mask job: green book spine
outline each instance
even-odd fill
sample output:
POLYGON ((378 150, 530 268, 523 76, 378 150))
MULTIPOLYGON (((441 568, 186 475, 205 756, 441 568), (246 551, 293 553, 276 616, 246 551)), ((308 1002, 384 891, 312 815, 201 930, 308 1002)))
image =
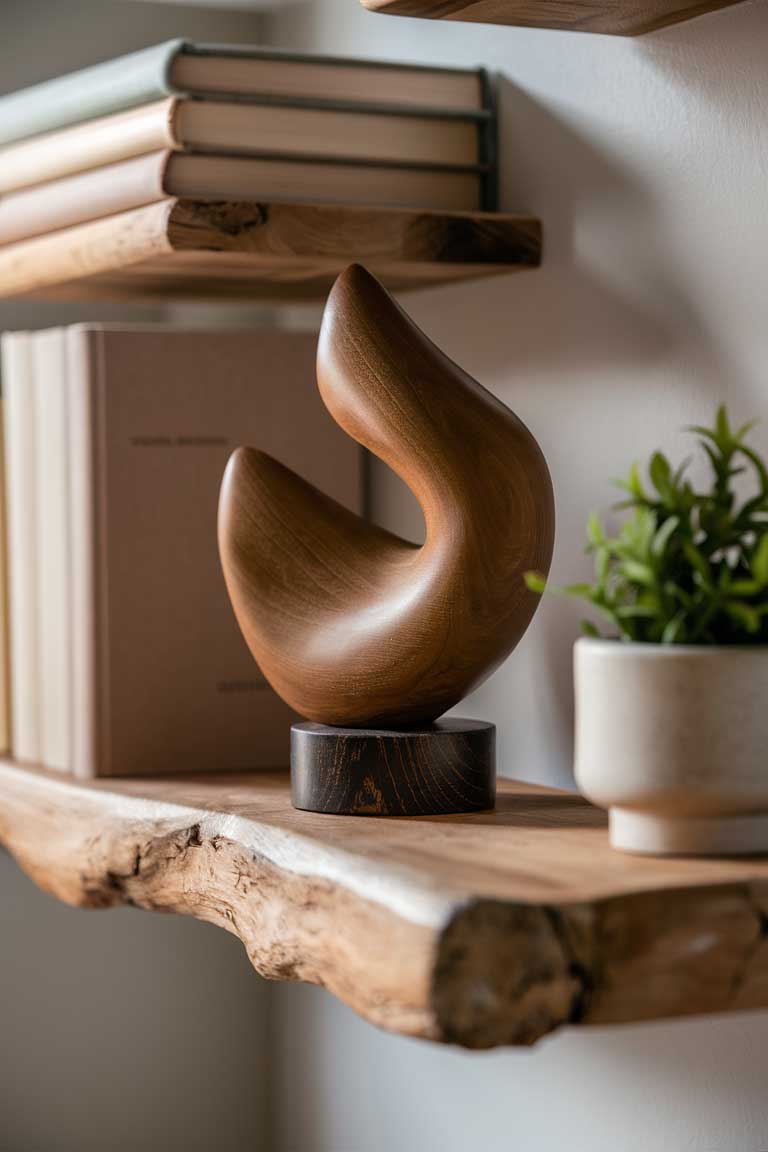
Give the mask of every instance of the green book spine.
POLYGON ((173 40, 30 87, 0 98, 0 146, 22 139, 161 99, 172 92, 168 77, 172 61, 185 44, 183 40, 173 40))

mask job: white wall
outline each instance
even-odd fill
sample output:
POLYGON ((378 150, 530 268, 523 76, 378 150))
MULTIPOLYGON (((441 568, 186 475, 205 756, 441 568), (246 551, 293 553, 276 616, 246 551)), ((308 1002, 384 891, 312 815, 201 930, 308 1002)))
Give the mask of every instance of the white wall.
POLYGON ((125 909, 96 912, 67 908, 22 876, 8 856, 0 852, 0 1149, 4 1152, 253 1152, 271 1152, 267 1134, 270 1066, 266 1054, 266 984, 255 975, 238 940, 201 922, 125 909))
MULTIPOLYGON (((268 1152, 269 1063, 265 1060, 266 986, 253 972, 238 941, 220 931, 195 922, 129 910, 98 912, 70 910, 37 890, 0 849, 0 1152, 268 1152)), ((6 91, 110 55, 183 34, 215 41, 258 39, 259 27, 255 16, 190 10, 174 5, 117 3, 106 0, 0 0, 0 91, 6 91)), ((126 308, 43 305, 0 303, 0 330, 24 326, 37 327, 101 316, 126 317, 126 308)), ((153 313, 132 311, 132 319, 153 313)))
MULTIPOLYGON (((538 435, 552 468, 559 512, 554 578, 579 578, 585 516, 615 499, 606 482, 659 444, 679 457, 687 450, 680 426, 711 418, 716 400, 727 399, 736 418, 763 417, 754 443, 768 452, 768 2, 758 0, 637 40, 400 19, 366 14, 354 0, 317 0, 277 13, 268 24, 270 39, 286 47, 416 61, 484 65, 501 73, 501 207, 540 213, 546 227, 546 266, 538 272, 423 293, 404 302, 433 340, 516 411, 538 435)), ((764 1152, 768 1147, 768 1018, 761 1016, 557 1036, 530 1053, 462 1054, 380 1035, 316 990, 287 987, 275 990, 273 1032, 280 1040, 279 1152, 457 1152, 523 1149, 527 1152, 764 1152)), ((578 627, 578 608, 548 600, 515 656, 460 710, 498 723, 503 773, 556 784, 571 781, 571 643, 578 627)), ((416 532, 419 522, 399 484, 380 467, 374 473, 374 507, 388 527, 416 532)))

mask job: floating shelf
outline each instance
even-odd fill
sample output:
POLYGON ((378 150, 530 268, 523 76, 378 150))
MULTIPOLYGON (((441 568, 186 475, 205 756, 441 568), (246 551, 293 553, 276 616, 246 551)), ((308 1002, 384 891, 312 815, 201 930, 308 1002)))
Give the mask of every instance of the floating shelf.
POLYGON ((541 257, 541 224, 529 216, 479 212, 437 212, 338 205, 170 200, 0 249, 0 297, 25 296, 57 300, 182 298, 303 300, 324 298, 338 273, 351 263, 363 263, 391 289, 406 289, 509 272, 539 265, 541 257))
POLYGON ((768 860, 689 861, 637 858, 610 851, 603 814, 572 794, 500 780, 497 811, 462 817, 382 819, 312 815, 290 807, 288 775, 80 782, 3 762, 0 766, 0 839, 38 885, 69 903, 97 908, 123 904, 198 917, 239 935, 256 970, 270 978, 304 980, 324 985, 368 1020, 389 1030, 477 1048, 530 1043, 563 1025, 623 1023, 671 1016, 768 1007, 768 860))
POLYGON ((554 29, 631 36, 645 33, 741 2, 740 0, 626 0, 504 0, 360 0, 371 11, 393 15, 554 29))

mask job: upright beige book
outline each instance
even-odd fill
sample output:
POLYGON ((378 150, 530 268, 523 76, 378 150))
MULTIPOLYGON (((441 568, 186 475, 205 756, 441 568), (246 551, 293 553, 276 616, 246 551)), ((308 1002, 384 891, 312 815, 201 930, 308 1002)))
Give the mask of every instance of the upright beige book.
POLYGON ((229 455, 241 442, 262 448, 348 507, 360 508, 360 450, 336 426, 323 407, 315 382, 315 336, 275 331, 188 331, 160 328, 83 325, 67 329, 72 568, 72 766, 82 776, 182 772, 232 771, 281 767, 288 763, 290 712, 264 681, 242 638, 229 603, 218 559, 216 526, 219 485, 229 455))

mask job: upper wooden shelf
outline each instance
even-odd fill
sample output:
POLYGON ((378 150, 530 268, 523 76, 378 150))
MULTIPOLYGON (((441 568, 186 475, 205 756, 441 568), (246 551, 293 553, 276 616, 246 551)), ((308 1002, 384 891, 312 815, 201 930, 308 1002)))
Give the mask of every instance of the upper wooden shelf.
POLYGON ((677 1015, 768 1007, 768 860, 693 861, 635 858, 610 851, 603 814, 575 795, 500 780, 497 811, 462 817, 391 819, 319 816, 291 808, 287 775, 83 782, 0 762, 0 839, 39 885, 71 904, 96 907, 125 904, 192 915, 238 934, 257 970, 270 978, 304 980, 324 985, 373 1023, 395 1031, 476 1048, 530 1043, 559 1026, 637 1021, 677 1015))
POLYGON ((590 0, 501 0, 360 0, 365 7, 375 12, 405 16, 598 33, 631 36, 645 33, 741 2, 741 0, 590 0))
POLYGON ((170 200, 0 249, 0 297, 32 296, 60 300, 173 298, 299 300, 324 298, 337 275, 350 263, 364 263, 390 290, 405 289, 497 274, 538 266, 541 258, 541 225, 530 216, 480 212, 439 212, 340 205, 170 200))

